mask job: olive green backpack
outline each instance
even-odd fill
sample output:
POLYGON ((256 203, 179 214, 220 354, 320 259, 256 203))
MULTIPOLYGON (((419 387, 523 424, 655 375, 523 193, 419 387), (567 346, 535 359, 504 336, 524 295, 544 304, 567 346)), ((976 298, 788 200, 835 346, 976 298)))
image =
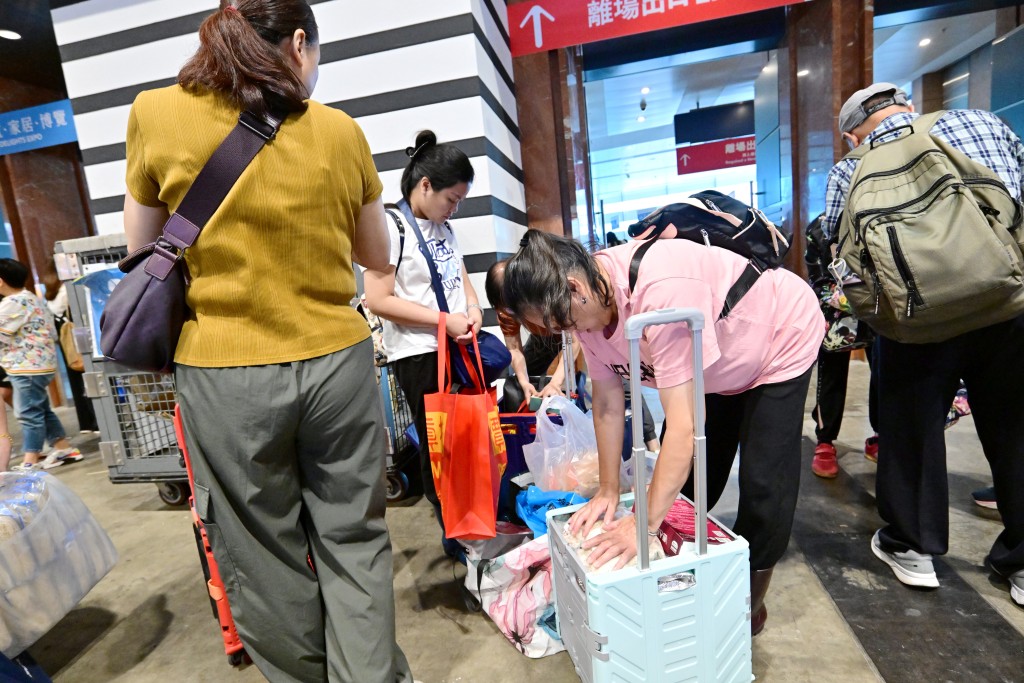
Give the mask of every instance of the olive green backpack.
POLYGON ((838 231, 838 255, 860 279, 844 282, 843 288, 858 317, 884 336, 904 343, 933 343, 1024 314, 1024 279, 1022 269, 1021 204, 1010 195, 997 174, 928 132, 945 111, 939 111, 892 130, 902 133, 892 141, 864 143, 845 157, 860 160, 852 179, 838 231))

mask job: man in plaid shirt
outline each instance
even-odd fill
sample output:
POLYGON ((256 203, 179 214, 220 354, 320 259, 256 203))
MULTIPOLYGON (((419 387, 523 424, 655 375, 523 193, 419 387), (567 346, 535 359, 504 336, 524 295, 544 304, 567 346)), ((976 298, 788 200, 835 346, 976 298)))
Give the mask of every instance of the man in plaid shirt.
MULTIPOLYGON (((932 556, 948 552, 948 490, 943 421, 962 379, 966 382, 979 439, 992 469, 998 507, 1005 525, 986 558, 986 566, 1009 582, 1012 601, 1024 607, 1024 390, 1024 361, 1018 351, 1024 347, 1024 315, 1009 321, 974 330, 939 343, 910 345, 879 336, 879 451, 876 487, 878 510, 887 525, 874 534, 871 544, 873 553, 890 567, 898 579, 909 586, 938 588, 932 556)), ((1024 162, 1024 146, 1016 135, 992 113, 976 110, 952 110, 940 117, 930 133, 998 174, 1012 196, 1020 201, 1024 162)), ((839 131, 851 147, 894 138, 894 129, 918 118, 904 91, 891 83, 877 83, 854 94, 842 107, 839 118, 839 131)), ((823 229, 834 239, 858 160, 842 159, 829 171, 823 229)))

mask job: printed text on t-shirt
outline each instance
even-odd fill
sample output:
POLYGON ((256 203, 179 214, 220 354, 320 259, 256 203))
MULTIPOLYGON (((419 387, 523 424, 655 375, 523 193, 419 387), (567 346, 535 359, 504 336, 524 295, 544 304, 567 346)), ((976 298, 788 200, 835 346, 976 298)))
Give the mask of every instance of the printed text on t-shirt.
POLYGON ((461 262, 452 248, 447 244, 447 240, 428 240, 427 245, 445 291, 451 291, 459 288, 461 284, 461 262))
MULTIPOLYGON (((611 364, 606 366, 626 381, 630 378, 629 367, 628 365, 620 364, 611 364)), ((646 363, 641 362, 641 381, 653 380, 655 377, 655 373, 654 368, 646 363)))

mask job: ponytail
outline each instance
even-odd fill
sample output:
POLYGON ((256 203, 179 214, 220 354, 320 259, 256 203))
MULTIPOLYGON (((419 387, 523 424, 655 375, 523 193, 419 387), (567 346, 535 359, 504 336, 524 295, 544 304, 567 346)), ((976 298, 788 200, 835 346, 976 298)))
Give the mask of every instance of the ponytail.
POLYGON ((576 325, 571 313, 571 290, 566 276, 573 275, 586 281, 589 287, 606 307, 614 302, 610 285, 600 273, 592 255, 576 240, 557 236, 538 230, 530 229, 521 240, 519 251, 509 259, 505 268, 502 296, 505 305, 521 321, 527 313, 541 316, 546 328, 563 330, 572 328, 576 325))
POLYGON ((423 177, 428 178, 434 191, 438 191, 451 187, 461 182, 472 183, 475 173, 467 155, 456 146, 449 144, 438 144, 436 134, 429 130, 424 130, 417 134, 414 146, 406 148, 406 155, 411 159, 402 174, 400 186, 403 198, 408 202, 414 189, 423 177))
POLYGON ((303 29, 311 46, 318 44, 318 31, 314 15, 305 0, 221 0, 221 9, 208 17, 199 28, 200 47, 179 72, 177 83, 190 92, 209 90, 223 94, 242 110, 248 110, 261 117, 273 112, 281 114, 305 110, 309 94, 301 80, 288 65, 279 45, 298 29, 303 29))

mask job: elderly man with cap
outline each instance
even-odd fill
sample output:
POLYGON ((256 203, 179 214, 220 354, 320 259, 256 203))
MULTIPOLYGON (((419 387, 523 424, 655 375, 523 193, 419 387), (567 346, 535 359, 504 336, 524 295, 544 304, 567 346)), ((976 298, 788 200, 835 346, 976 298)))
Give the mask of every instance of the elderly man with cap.
MULTIPOLYGON (((932 556, 948 552, 948 489, 943 421, 961 377, 968 380, 973 415, 984 453, 991 466, 1004 530, 996 539, 986 559, 986 566, 1009 583, 1011 599, 1024 607, 1024 357, 1024 315, 1008 321, 974 330, 935 344, 908 344, 880 336, 878 350, 879 378, 879 454, 876 484, 878 511, 886 524, 871 540, 871 551, 891 568, 898 579, 908 586, 938 588, 932 556)), ((983 110, 949 110, 937 120, 930 133, 999 175, 1011 195, 1019 201, 1024 173, 1024 144, 997 116, 983 110)), ((905 92, 892 83, 876 83, 852 95, 840 109, 839 132, 852 148, 875 141, 885 142, 897 136, 897 130, 918 118, 905 92)), ((858 160, 846 157, 829 171, 823 228, 828 235, 835 236, 858 160)))

